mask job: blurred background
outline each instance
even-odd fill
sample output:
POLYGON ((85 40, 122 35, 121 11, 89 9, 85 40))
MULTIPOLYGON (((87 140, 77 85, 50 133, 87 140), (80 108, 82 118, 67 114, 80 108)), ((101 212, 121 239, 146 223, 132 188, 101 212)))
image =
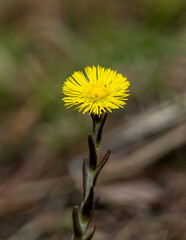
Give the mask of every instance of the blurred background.
POLYGON ((66 78, 75 71, 81 70, 88 65, 99 65, 116 70, 126 76, 131 83, 129 99, 125 109, 116 110, 108 116, 104 131, 101 155, 110 147, 112 154, 97 183, 95 213, 91 224, 96 223, 97 229, 93 240, 186 240, 186 234, 186 0, 118 0, 114 1, 60 0, 0 0, 0 7, 0 240, 53 240, 70 239, 72 231, 71 211, 73 206, 81 201, 82 190, 81 167, 84 157, 88 156, 87 136, 92 130, 91 118, 87 114, 83 115, 71 109, 66 110, 62 101, 61 87, 66 78))

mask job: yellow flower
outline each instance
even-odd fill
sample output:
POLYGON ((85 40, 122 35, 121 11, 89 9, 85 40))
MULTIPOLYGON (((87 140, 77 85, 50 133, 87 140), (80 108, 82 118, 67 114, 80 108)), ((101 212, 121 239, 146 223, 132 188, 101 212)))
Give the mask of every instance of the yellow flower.
POLYGON ((98 65, 97 67, 93 66, 94 67, 86 67, 85 70, 86 76, 81 71, 73 73, 65 82, 62 88, 62 92, 67 96, 62 99, 67 107, 77 106, 78 109, 84 113, 87 112, 99 115, 99 117, 102 113, 107 111, 107 110, 111 112, 111 109, 117 109, 124 106, 127 99, 128 93, 128 88, 130 84, 126 77, 124 77, 119 73, 110 69, 106 69, 98 65))

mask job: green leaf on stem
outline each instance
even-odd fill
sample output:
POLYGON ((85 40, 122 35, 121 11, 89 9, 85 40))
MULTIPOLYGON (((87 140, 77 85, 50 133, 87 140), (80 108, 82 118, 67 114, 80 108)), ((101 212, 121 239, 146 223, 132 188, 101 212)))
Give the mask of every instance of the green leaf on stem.
POLYGON ((108 150, 102 160, 98 166, 96 170, 96 172, 94 176, 94 179, 93 186, 95 186, 97 178, 101 170, 106 163, 110 155, 110 150, 108 150))
POLYGON ((93 206, 94 190, 92 186, 91 187, 89 193, 84 203, 83 204, 82 210, 81 212, 83 219, 87 220, 88 221, 90 217, 93 207, 93 206))
POLYGON ((88 137, 89 149, 89 168, 95 171, 95 170, 97 166, 97 156, 95 147, 94 142, 92 136, 93 135, 89 135, 88 137))
POLYGON ((84 199, 86 194, 87 180, 87 172, 88 168, 87 163, 87 159, 84 159, 83 164, 83 199, 84 199))
POLYGON ((90 231, 90 232, 86 238, 84 239, 87 240, 91 240, 91 239, 93 236, 95 232, 96 228, 96 226, 94 226, 90 231))
POLYGON ((101 119, 100 124, 100 126, 98 130, 96 142, 99 143, 101 142, 102 133, 103 127, 105 123, 107 117, 107 113, 105 113, 101 119))
POLYGON ((74 205, 73 214, 73 218, 74 234, 74 238, 75 240, 80 238, 82 236, 82 232, 79 216, 79 208, 77 204, 75 207, 74 205))

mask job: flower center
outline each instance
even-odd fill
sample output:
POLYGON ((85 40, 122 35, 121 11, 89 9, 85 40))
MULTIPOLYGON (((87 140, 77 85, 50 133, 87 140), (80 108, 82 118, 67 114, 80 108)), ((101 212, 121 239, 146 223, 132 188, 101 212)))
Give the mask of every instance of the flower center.
POLYGON ((89 94, 90 98, 95 99, 100 99, 106 96, 108 91, 107 86, 106 84, 91 84, 88 91, 88 96, 89 94))

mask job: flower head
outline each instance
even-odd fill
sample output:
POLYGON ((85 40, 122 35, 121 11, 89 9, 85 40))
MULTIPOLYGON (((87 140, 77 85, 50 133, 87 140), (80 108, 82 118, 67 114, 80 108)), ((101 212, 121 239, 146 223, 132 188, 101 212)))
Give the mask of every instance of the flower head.
POLYGON ((110 69, 106 69, 98 65, 97 67, 93 66, 94 67, 85 67, 85 75, 81 71, 73 73, 65 82, 62 88, 62 92, 67 96, 62 99, 67 107, 77 106, 78 109, 84 113, 87 112, 99 115, 99 117, 102 113, 107 111, 107 110, 111 112, 111 109, 117 109, 124 106, 127 99, 128 93, 128 88, 130 84, 126 77, 124 77, 119 73, 110 69))

